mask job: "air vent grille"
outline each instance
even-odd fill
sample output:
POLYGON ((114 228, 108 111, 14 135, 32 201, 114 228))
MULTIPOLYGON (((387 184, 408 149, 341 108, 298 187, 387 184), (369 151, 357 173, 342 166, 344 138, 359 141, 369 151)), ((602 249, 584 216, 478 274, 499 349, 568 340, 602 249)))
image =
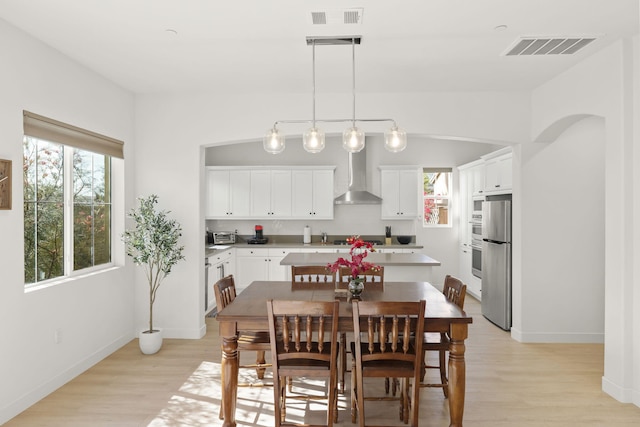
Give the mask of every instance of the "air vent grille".
POLYGON ((596 40, 596 37, 523 37, 516 40, 507 50, 503 55, 506 56, 525 56, 556 55, 568 55, 576 53, 589 44, 596 40))
POLYGON ((332 10, 318 11, 311 11, 311 21, 313 25, 333 25, 356 24, 362 24, 363 8, 353 8, 349 9, 332 10))

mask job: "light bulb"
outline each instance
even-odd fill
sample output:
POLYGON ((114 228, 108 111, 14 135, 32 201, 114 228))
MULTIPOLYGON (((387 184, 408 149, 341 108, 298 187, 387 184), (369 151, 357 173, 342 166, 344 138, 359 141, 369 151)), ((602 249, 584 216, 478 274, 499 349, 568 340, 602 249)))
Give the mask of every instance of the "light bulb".
POLYGON ((263 147, 266 152, 273 154, 278 154, 285 150, 285 136, 275 128, 269 130, 263 139, 263 147))
POLYGON ((404 150, 407 145, 406 132, 400 129, 396 126, 393 126, 389 131, 385 132, 385 147, 388 151, 393 152, 399 152, 404 150))
POLYGON ((363 131, 355 126, 344 131, 343 136, 343 147, 347 152, 355 153, 361 151, 365 146, 365 135, 363 131))
POLYGON ((303 136, 303 146, 306 151, 310 153, 319 153, 324 149, 325 145, 325 135, 323 131, 315 127, 312 127, 305 132, 303 136))

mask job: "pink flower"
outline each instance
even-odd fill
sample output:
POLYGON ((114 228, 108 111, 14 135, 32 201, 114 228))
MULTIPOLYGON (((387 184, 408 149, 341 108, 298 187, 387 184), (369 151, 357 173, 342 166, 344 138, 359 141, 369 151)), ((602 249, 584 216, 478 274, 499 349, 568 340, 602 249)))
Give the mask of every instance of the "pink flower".
POLYGON ((350 269, 352 278, 356 278, 361 274, 370 269, 376 270, 380 267, 370 262, 364 261, 369 252, 376 252, 371 242, 365 242, 358 236, 353 236, 347 239, 347 242, 351 244, 350 252, 351 260, 341 257, 340 256, 336 262, 327 264, 327 268, 336 273, 341 267, 347 267, 350 269))

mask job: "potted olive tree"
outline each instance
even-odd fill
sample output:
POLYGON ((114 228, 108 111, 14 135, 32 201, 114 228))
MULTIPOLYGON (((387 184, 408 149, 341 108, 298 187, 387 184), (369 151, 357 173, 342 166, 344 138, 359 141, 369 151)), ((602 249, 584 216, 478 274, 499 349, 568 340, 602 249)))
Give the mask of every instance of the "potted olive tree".
POLYGON ((139 339, 141 351, 145 354, 153 354, 160 350, 162 343, 162 331, 153 327, 153 307, 159 287, 165 277, 170 273, 173 266, 185 256, 181 255, 185 246, 180 246, 178 241, 181 234, 181 226, 177 221, 168 217, 169 212, 156 210, 155 206, 158 200, 158 196, 153 194, 145 198, 138 198, 139 204, 136 208, 132 209, 128 215, 134 221, 135 227, 124 232, 122 238, 125 244, 127 253, 133 260, 134 264, 143 266, 148 284, 149 298, 149 328, 140 332, 139 339))

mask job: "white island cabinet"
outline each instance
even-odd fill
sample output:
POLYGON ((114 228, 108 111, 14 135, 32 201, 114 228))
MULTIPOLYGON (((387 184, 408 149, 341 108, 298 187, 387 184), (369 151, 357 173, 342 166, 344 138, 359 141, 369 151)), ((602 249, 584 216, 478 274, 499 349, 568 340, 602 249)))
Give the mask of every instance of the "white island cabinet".
POLYGON ((401 219, 412 220, 418 217, 419 207, 420 169, 416 166, 380 166, 381 174, 381 195, 382 199, 381 212, 381 219, 401 219))

